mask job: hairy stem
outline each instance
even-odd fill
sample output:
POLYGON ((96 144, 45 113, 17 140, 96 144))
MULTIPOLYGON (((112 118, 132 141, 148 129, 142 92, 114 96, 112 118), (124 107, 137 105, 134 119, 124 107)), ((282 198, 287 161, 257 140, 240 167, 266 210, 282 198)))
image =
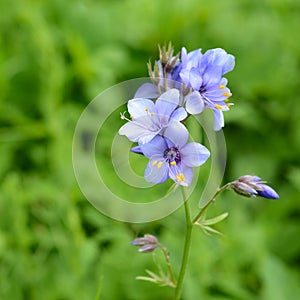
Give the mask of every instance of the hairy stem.
POLYGON ((193 224, 191 218, 189 203, 186 195, 186 191, 184 187, 181 187, 184 201, 185 214, 186 220, 186 227, 185 242, 182 260, 178 281, 175 292, 175 300, 180 300, 180 298, 182 290, 183 282, 186 271, 189 255, 190 251, 191 241, 192 228, 193 224))

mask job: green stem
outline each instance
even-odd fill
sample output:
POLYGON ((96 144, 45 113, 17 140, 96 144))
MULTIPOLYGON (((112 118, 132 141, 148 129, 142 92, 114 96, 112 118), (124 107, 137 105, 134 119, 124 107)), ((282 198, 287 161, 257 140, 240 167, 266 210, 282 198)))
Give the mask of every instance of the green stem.
POLYGON ((186 271, 189 255, 191 243, 191 236, 193 223, 192 223, 189 204, 186 194, 186 191, 184 187, 181 187, 184 201, 185 214, 186 220, 186 230, 185 241, 184 250, 183 254, 181 267, 179 275, 178 281, 175 292, 175 300, 180 300, 180 298, 182 290, 183 282, 186 271))
POLYGON ((194 224, 199 220, 211 203, 215 203, 214 202, 217 196, 223 192, 225 190, 230 187, 231 182, 226 184, 222 187, 220 189, 219 187, 217 191, 204 207, 202 208, 201 209, 194 219, 192 220, 192 224, 194 224))

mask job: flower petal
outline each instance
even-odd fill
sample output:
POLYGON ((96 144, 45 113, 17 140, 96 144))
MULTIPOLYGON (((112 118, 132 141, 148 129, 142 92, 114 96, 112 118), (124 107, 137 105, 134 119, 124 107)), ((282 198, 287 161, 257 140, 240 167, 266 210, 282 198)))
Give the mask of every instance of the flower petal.
POLYGON ((265 184, 261 184, 259 185, 263 188, 260 192, 260 190, 257 190, 257 193, 259 196, 271 199, 278 199, 279 197, 279 196, 276 192, 275 190, 274 190, 269 186, 265 184))
POLYGON ((190 87, 190 71, 187 69, 182 69, 179 74, 180 77, 183 83, 190 87))
POLYGON ((197 114, 202 112, 204 108, 204 102, 199 92, 198 91, 194 91, 186 96, 186 109, 188 113, 193 114, 197 114))
POLYGON ((179 148, 184 145, 185 145, 188 139, 188 135, 189 135, 188 131, 185 126, 181 123, 176 121, 171 121, 168 126, 165 130, 163 134, 167 139, 169 139, 172 144, 168 146, 175 146, 179 148))
POLYGON ((189 167, 197 167, 201 165, 206 162, 207 159, 209 158, 210 154, 209 150, 207 148, 200 144, 195 142, 192 142, 187 144, 182 148, 180 149, 181 159, 182 163, 189 167))
POLYGON ((221 130, 224 126, 224 118, 223 113, 221 109, 214 109, 214 130, 217 131, 221 130))
POLYGON ((230 71, 234 68, 235 63, 235 59, 233 55, 227 54, 227 52, 223 49, 219 48, 215 48, 215 49, 208 50, 204 55, 206 58, 206 62, 210 65, 214 65, 221 66, 222 68, 222 74, 224 74, 230 71))
POLYGON ((132 147, 130 150, 130 152, 133 152, 134 153, 143 155, 143 153, 140 146, 134 146, 136 147, 132 147))
POLYGON ((162 120, 166 120, 168 121, 171 115, 178 105, 179 103, 179 91, 176 89, 171 89, 164 93, 156 100, 155 105, 157 114, 160 116, 162 120))
POLYGON ((199 72, 198 69, 194 68, 192 68, 189 75, 190 86, 195 90, 199 90, 202 84, 202 77, 199 72))
POLYGON ((187 116, 187 112, 186 111, 183 107, 181 107, 177 108, 173 113, 172 112, 171 119, 175 121, 180 121, 184 120, 187 116))
POLYGON ((179 163, 179 164, 172 166, 174 165, 169 165, 169 177, 178 184, 184 186, 189 186, 193 178, 193 172, 192 168, 186 166, 186 165, 179 163))
POLYGON ((150 83, 144 83, 139 87, 134 96, 134 98, 145 98, 154 99, 158 97, 159 95, 157 88, 154 84, 150 83))
POLYGON ((145 170, 144 176, 146 180, 147 181, 155 184, 162 183, 168 179, 168 164, 164 161, 162 157, 153 157, 148 164, 145 170))
POLYGON ((186 55, 186 59, 185 60, 182 56, 183 61, 181 62, 186 65, 185 66, 185 67, 190 70, 194 67, 197 67, 202 56, 201 49, 197 49, 190 52, 186 55))
POLYGON ((203 85, 207 87, 213 86, 219 83, 221 79, 222 73, 222 67, 220 66, 213 65, 207 67, 204 74, 203 75, 203 85))
POLYGON ((151 112, 155 110, 155 106, 153 101, 148 99, 140 98, 134 98, 136 99, 129 100, 128 103, 127 108, 128 106, 128 110, 133 119, 143 117, 148 115, 148 111, 151 112))
POLYGON ((139 125, 135 122, 134 121, 130 121, 123 125, 119 130, 119 134, 121 135, 125 135, 130 141, 142 143, 146 143, 153 139, 155 135, 157 135, 159 131, 150 131, 139 125))
POLYGON ((159 156, 163 157, 164 152, 167 148, 167 144, 165 140, 160 136, 156 136, 148 143, 139 145, 142 152, 146 157, 151 158, 154 156, 161 155, 159 156))

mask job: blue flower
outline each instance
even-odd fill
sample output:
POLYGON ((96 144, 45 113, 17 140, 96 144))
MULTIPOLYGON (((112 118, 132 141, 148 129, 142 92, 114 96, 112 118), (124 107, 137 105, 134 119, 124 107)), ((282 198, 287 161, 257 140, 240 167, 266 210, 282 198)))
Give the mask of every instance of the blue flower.
POLYGON ((246 175, 240 177, 236 180, 231 183, 231 188, 237 193, 244 196, 249 197, 253 197, 260 196, 265 198, 274 199, 278 199, 279 197, 275 190, 274 190, 269 186, 265 184, 266 182, 261 180, 261 178, 257 176, 250 175, 246 175))
POLYGON ((195 91, 186 98, 186 109, 189 114, 197 114, 202 112, 204 108, 211 108, 214 112, 214 130, 220 130, 224 125, 223 111, 229 110, 231 104, 228 102, 228 98, 232 95, 230 91, 227 87, 227 79, 222 76, 233 69, 235 63, 234 56, 227 54, 225 50, 219 48, 206 51, 203 55, 200 49, 188 53, 184 47, 182 50, 180 77, 183 83, 195 91))
POLYGON ((188 132, 182 132, 178 135, 179 123, 175 126, 165 128, 164 137, 156 135, 149 143, 141 144, 133 151, 138 153, 142 152, 150 160, 146 168, 144 175, 147 181, 155 184, 164 182, 170 177, 175 182, 180 185, 189 186, 193 178, 193 167, 197 167, 203 164, 208 158, 210 154, 207 148, 200 144, 195 142, 187 143, 188 137, 188 132))
POLYGON ((179 101, 179 91, 175 89, 171 89, 163 94, 154 102, 151 100, 143 98, 136 98, 128 101, 128 111, 130 114, 130 119, 126 118, 123 113, 120 117, 129 121, 119 129, 119 135, 125 135, 130 141, 137 142, 140 144, 146 143, 152 140, 156 135, 163 135, 166 127, 176 128, 178 135, 187 134, 187 129, 180 121, 187 117, 187 113, 183 107, 178 107, 179 101))

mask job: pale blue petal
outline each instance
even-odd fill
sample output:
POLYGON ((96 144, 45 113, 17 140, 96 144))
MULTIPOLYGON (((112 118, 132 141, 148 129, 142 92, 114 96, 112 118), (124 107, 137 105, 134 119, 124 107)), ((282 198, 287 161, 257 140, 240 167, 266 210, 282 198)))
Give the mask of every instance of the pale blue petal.
POLYGON ((189 79, 190 81, 190 71, 186 69, 183 69, 181 70, 179 75, 183 83, 190 87, 191 87, 190 83, 189 79))
POLYGON ((224 127, 224 118, 222 110, 218 109, 214 109, 214 130, 217 131, 218 131, 224 127))
POLYGON ((222 67, 220 66, 213 65, 208 67, 207 67, 204 74, 203 75, 203 84, 205 87, 209 86, 213 86, 219 83, 221 79, 222 73, 222 67))
POLYGON ((186 164, 182 164, 182 173, 183 173, 186 180, 186 183, 188 187, 191 183, 193 179, 194 174, 192 168, 191 168, 187 166, 184 165, 186 164))
POLYGON ((162 158, 164 154, 164 152, 167 148, 167 145, 164 139, 160 136, 155 136, 150 142, 145 144, 141 144, 140 147, 142 152, 146 157, 151 158, 154 156, 159 156, 159 154, 162 158))
POLYGON ((129 100, 128 103, 128 110, 133 119, 136 118, 138 118, 146 116, 149 112, 153 112, 155 110, 155 106, 153 101, 148 99, 140 98, 134 98, 136 99, 129 100))
POLYGON ((184 120, 187 116, 187 112, 186 111, 183 107, 181 107, 177 108, 173 113, 172 112, 171 119, 175 121, 180 121, 184 120))
POLYGON ((199 90, 202 84, 202 78, 199 72, 196 68, 192 68, 190 72, 189 81, 190 79, 190 86, 195 90, 199 90))
POLYGON ((195 67, 198 67, 199 61, 200 61, 202 56, 201 49, 197 49, 197 50, 192 51, 187 54, 187 57, 188 59, 186 67, 189 69, 191 69, 195 67))
POLYGON ((170 140, 173 145, 179 148, 186 144, 186 143, 188 139, 188 135, 189 135, 188 131, 185 126, 181 123, 176 121, 171 121, 168 126, 165 130, 163 134, 166 138, 170 140))
POLYGON ((147 166, 145 170, 144 176, 146 181, 150 182, 155 184, 162 183, 168 179, 168 165, 165 161, 159 160, 160 158, 155 158, 151 159, 147 166))
POLYGON ((235 65, 235 57, 233 55, 227 54, 227 60, 223 65, 223 71, 222 69, 223 74, 225 74, 233 70, 233 69, 235 65))
POLYGON ((176 166, 170 165, 169 166, 169 177, 176 183, 183 186, 189 186, 193 178, 193 172, 192 168, 191 168, 179 163, 180 164, 174 165, 176 166))
POLYGON ((141 85, 136 92, 134 96, 134 98, 145 98, 154 99, 158 97, 159 95, 157 88, 154 84, 150 83, 146 83, 142 85, 141 85))
POLYGON ((222 85, 226 86, 228 82, 228 80, 226 78, 222 77, 220 83, 220 85, 222 85))
POLYGON ((202 56, 201 49, 198 49, 187 53, 187 51, 183 46, 181 53, 181 55, 182 67, 188 70, 189 70, 194 67, 197 67, 200 60, 202 56))
POLYGON ((271 199, 278 199, 279 197, 279 196, 276 192, 275 190, 274 190, 269 186, 265 184, 260 184, 260 186, 264 189, 261 191, 257 190, 257 193, 259 196, 271 199))
POLYGON ((121 135, 125 135, 130 141, 144 143, 149 142, 154 136, 158 134, 158 132, 152 132, 140 126, 135 122, 134 121, 130 121, 122 126, 119 130, 119 134, 121 135))
POLYGON ((207 159, 209 158, 210 154, 209 150, 207 148, 200 144, 195 142, 192 142, 187 144, 180 149, 181 159, 182 163, 189 167, 197 167, 201 165, 206 162, 207 159))
POLYGON ((203 95, 211 101, 214 102, 223 102, 232 95, 229 89, 230 88, 225 87, 221 89, 219 83, 218 85, 210 87, 203 95), (227 96, 224 96, 225 95, 227 96))
POLYGON ((140 137, 139 136, 138 142, 140 145, 150 142, 153 138, 159 134, 159 132, 148 132, 148 133, 140 137))
POLYGON ((208 56, 208 63, 212 65, 217 65, 222 67, 222 74, 224 74, 230 71, 234 68, 235 63, 235 59, 233 55, 227 54, 227 53, 224 49, 218 48, 209 50, 206 52, 208 56))
POLYGON ((140 146, 137 146, 133 147, 129 150, 132 152, 138 154, 143 154, 143 153, 140 146))
POLYGON ((159 104, 161 100, 163 103, 166 102, 172 103, 177 106, 179 103, 179 91, 176 89, 170 89, 164 93, 157 99, 156 103, 157 105, 157 101, 159 104))
POLYGON ((175 110, 179 103, 179 91, 176 89, 171 89, 161 95, 156 101, 155 105, 157 113, 161 116, 163 120, 168 120, 173 112, 175 110))
POLYGON ((204 102, 199 92, 197 91, 191 93, 186 96, 186 109, 188 113, 193 114, 197 114, 202 112, 204 108, 204 102))

